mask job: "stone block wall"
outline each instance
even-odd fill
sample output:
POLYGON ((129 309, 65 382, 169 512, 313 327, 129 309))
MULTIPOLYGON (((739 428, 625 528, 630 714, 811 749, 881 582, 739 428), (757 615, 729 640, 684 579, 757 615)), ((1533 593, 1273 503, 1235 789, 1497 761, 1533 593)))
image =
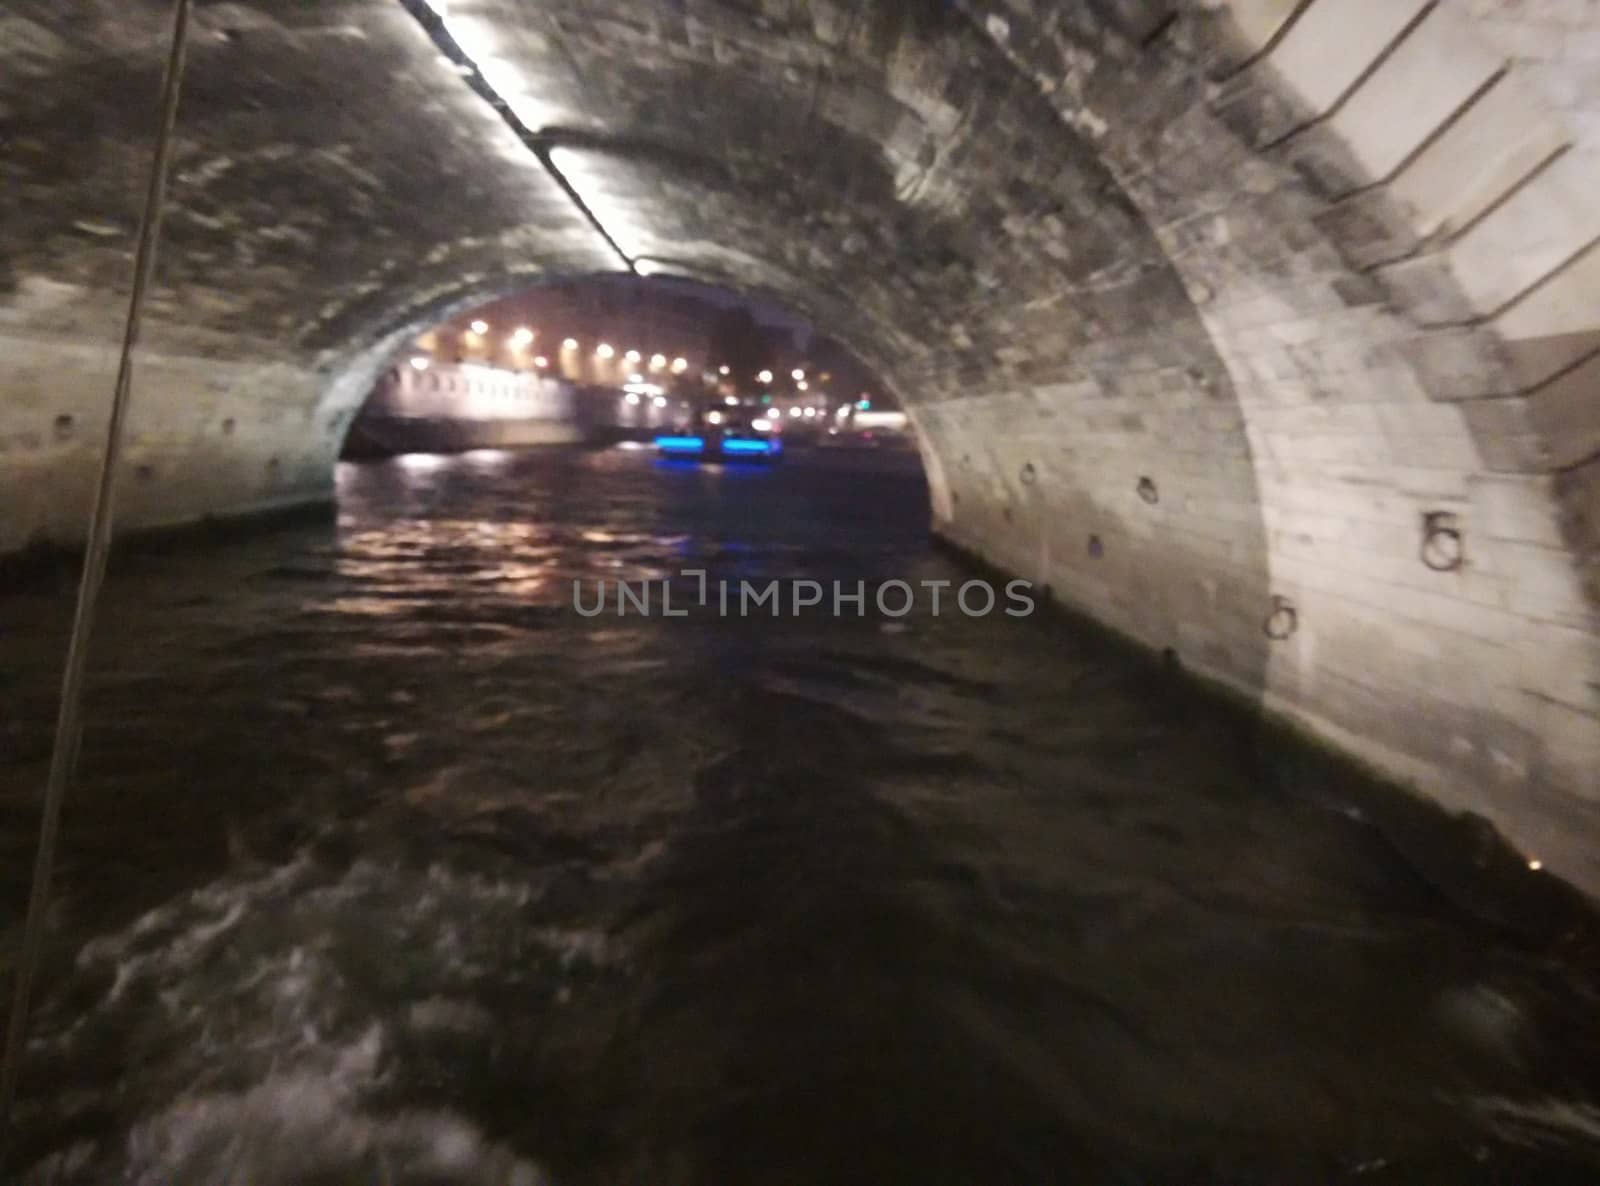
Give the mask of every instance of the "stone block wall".
POLYGON ((1594 467, 1600 395, 1592 385, 1600 291, 1589 273, 1600 225, 1585 194, 1597 177, 1585 112, 1544 97, 1551 71, 1583 70, 1565 50, 1576 22, 1535 22, 1541 33, 1506 39, 1502 22, 1528 15, 1520 4, 1261 2, 1144 6, 1160 38, 1085 52, 1092 30, 1071 27, 1046 6, 970 5, 973 17, 1049 96, 1067 125, 1087 133, 1162 242, 1189 289, 1237 391, 1259 486, 1271 590, 1296 607, 1298 632, 1270 652, 1265 702, 1453 806, 1488 814, 1523 843, 1595 878, 1593 832, 1600 803, 1600 695, 1592 547, 1579 525, 1595 521, 1591 486, 1576 476, 1594 467))

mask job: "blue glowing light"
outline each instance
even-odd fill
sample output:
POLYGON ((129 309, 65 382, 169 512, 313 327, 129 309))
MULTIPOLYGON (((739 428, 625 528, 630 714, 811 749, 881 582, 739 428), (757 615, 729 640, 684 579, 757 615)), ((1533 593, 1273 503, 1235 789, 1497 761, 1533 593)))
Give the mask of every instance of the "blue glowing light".
POLYGON ((656 438, 655 444, 660 449, 667 452, 699 452, 704 450, 705 446, 704 440, 700 437, 694 436, 662 436, 656 438))
POLYGON ((757 439, 727 438, 720 443, 724 453, 770 453, 776 451, 775 442, 757 439))

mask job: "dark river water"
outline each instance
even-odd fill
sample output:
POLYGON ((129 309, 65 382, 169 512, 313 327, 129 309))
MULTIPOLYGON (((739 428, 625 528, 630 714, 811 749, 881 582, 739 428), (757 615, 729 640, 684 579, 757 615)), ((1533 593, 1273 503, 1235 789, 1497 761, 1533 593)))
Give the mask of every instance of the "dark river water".
MULTIPOLYGON (((664 579, 690 568, 733 580, 971 579, 927 541, 927 499, 914 460, 888 455, 795 454, 777 469, 700 469, 621 451, 417 458, 341 469, 339 520, 116 560, 96 641, 82 775, 73 792, 7 1182, 224 1186, 843 1186, 1209 1186, 1600 1182, 1600 975, 1592 920, 1548 874, 1488 872, 1450 848, 1374 826, 1370 794, 1321 761, 1280 750, 1177 678, 1058 616, 939 614, 735 618, 574 612, 573 581, 664 579)), ((71 597, 49 581, 0 598, 0 960, 15 958, 71 597)))

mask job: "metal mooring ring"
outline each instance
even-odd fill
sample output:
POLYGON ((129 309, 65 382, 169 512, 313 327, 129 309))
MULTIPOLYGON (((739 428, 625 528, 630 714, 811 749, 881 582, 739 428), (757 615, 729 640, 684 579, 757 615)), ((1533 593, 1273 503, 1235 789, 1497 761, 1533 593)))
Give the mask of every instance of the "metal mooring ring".
POLYGON ((1429 569, 1439 572, 1452 572, 1460 569, 1464 562, 1464 552, 1463 539, 1456 515, 1448 512, 1428 512, 1423 515, 1423 538, 1420 552, 1422 561, 1429 569))
POLYGON ((1272 600, 1273 609, 1266 619, 1263 628, 1265 635, 1273 641, 1285 641, 1294 635, 1298 628, 1298 613, 1292 602, 1281 596, 1275 596, 1272 600))
POLYGON ((1154 481, 1146 475, 1140 478, 1137 487, 1137 492, 1140 498, 1148 504, 1154 505, 1158 503, 1160 498, 1158 489, 1154 481))

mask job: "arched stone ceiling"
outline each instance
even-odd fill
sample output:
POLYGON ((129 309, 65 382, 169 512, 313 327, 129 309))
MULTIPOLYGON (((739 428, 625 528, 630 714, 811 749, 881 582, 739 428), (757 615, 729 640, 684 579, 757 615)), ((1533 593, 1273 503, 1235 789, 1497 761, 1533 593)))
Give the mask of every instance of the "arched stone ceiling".
MULTIPOLYGON (((630 262, 780 297, 849 343, 903 395, 921 430, 940 531, 1096 616, 1255 698, 1453 807, 1479 810, 1581 883, 1600 886, 1600 663, 1591 586, 1600 549, 1600 421, 1595 395, 1600 224, 1591 201, 1596 96, 1564 30, 1596 31, 1580 0, 1553 0, 1536 15, 1494 0, 1088 0, 1069 4, 1024 0, 245 0, 200 4, 165 241, 140 378, 125 522, 153 523, 324 497, 342 430, 372 377, 405 337, 447 308, 543 279, 610 271, 630 262), (1465 562, 1444 572, 1422 563, 1424 524, 1460 534, 1465 562)), ((142 187, 168 6, 148 0, 14 0, 0 16, 0 449, 0 551, 80 532, 142 187)))

